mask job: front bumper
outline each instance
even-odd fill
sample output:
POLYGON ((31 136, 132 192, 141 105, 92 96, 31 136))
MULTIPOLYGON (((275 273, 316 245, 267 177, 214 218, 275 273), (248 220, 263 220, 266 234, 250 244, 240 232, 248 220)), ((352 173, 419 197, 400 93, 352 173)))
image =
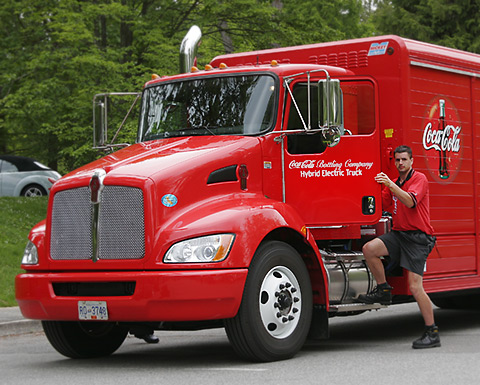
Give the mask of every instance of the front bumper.
POLYGON ((88 272, 64 273, 26 273, 18 275, 15 281, 16 299, 23 315, 27 318, 45 320, 62 320, 69 321, 78 320, 78 301, 107 301, 109 321, 135 322, 158 321, 194 321, 230 318, 236 315, 242 298, 244 286, 248 269, 231 269, 229 270, 168 271, 88 272), (132 295, 112 296, 93 296, 59 295, 55 294, 54 285, 59 284, 126 282, 124 281, 135 281, 135 290, 132 295))

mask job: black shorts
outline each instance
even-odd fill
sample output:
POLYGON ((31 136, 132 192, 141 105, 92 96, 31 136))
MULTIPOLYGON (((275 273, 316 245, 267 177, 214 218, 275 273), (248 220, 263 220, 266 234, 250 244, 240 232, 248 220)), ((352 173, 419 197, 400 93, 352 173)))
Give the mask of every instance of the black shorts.
POLYGON ((435 244, 436 238, 421 231, 394 231, 384 234, 379 237, 385 245, 389 253, 390 259, 389 265, 396 265, 400 264, 400 266, 419 275, 423 276, 426 261, 429 254, 432 250, 435 244))

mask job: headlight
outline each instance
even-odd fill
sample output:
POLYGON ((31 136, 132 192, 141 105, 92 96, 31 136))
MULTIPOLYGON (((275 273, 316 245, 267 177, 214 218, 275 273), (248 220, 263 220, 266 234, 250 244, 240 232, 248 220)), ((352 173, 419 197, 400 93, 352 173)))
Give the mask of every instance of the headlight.
POLYGON ((213 235, 195 238, 176 243, 168 250, 164 258, 164 263, 194 263, 217 262, 224 260, 227 256, 233 243, 234 238, 234 234, 220 234, 216 235, 213 235))
POLYGON ((22 264, 25 265, 33 265, 38 264, 38 254, 36 246, 30 241, 29 240, 26 246, 22 260, 22 264))

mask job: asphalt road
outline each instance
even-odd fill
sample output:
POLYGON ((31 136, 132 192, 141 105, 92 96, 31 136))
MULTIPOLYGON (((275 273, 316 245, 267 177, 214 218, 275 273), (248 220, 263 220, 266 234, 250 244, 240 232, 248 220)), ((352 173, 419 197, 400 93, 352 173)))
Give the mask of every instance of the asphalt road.
POLYGON ((51 347, 42 333, 25 334, 0 337, 0 381, 2 385, 19 384, 80 385, 91 384, 229 384, 283 384, 366 384, 370 385, 423 384, 477 384, 480 378, 480 311, 464 311, 436 310, 437 323, 440 327, 442 347, 424 350, 413 350, 410 343, 421 334, 424 325, 415 304, 407 304, 351 317, 331 318, 331 339, 324 341, 308 342, 299 354, 291 360, 271 363, 253 364, 239 360, 232 350, 222 329, 193 332, 157 332, 161 342, 153 346, 130 336, 114 355, 102 359, 86 360, 71 360, 60 355, 51 347))

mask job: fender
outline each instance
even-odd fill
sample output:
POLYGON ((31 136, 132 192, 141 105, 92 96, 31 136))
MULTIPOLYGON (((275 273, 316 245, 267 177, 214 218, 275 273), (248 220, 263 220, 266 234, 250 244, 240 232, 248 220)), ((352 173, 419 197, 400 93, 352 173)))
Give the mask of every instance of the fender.
POLYGON ((33 184, 39 185, 43 188, 44 188, 47 193, 48 194, 52 184, 47 182, 45 177, 43 177, 31 175, 26 178, 23 179, 15 186, 13 194, 15 196, 20 196, 22 190, 27 186, 33 184))
MULTIPOLYGON (((311 250, 315 256, 315 262, 308 267, 311 273, 312 287, 318 292, 322 302, 328 306, 328 275, 314 238, 296 211, 289 205, 282 202, 266 198, 262 194, 252 193, 231 193, 233 194, 212 197, 207 200, 196 202, 180 212, 155 231, 155 245, 153 251, 156 267, 161 264, 163 269, 178 269, 179 265, 163 265, 162 260, 169 247, 177 242, 187 239, 215 233, 234 233, 236 237, 229 257, 224 261, 215 264, 215 268, 248 268, 255 252, 263 240, 276 231, 282 229, 288 229, 296 233, 311 250)), ((197 269, 205 269, 212 268, 212 264, 185 264, 180 268, 197 269)))

